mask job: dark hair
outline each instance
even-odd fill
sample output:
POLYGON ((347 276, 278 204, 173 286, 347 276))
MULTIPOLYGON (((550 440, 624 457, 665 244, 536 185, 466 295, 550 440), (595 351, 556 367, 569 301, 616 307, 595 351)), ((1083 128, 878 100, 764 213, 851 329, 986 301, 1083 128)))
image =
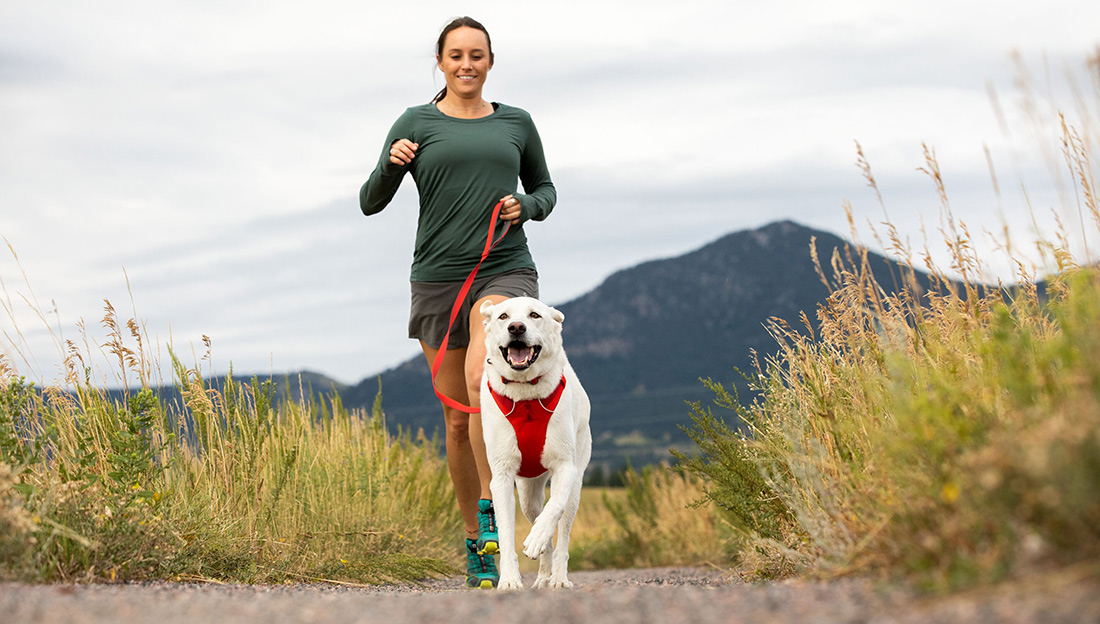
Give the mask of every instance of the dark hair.
MULTIPOLYGON (((437 41, 435 49, 437 61, 442 57, 445 40, 448 34, 454 30, 463 27, 473 28, 481 31, 485 34, 489 49, 489 60, 491 66, 494 58, 492 50, 491 38, 486 28, 479 21, 467 16, 456 18, 446 25, 441 32, 437 41)), ((445 85, 442 90, 438 93, 432 101, 433 104, 440 101, 446 96, 447 90, 445 85)))

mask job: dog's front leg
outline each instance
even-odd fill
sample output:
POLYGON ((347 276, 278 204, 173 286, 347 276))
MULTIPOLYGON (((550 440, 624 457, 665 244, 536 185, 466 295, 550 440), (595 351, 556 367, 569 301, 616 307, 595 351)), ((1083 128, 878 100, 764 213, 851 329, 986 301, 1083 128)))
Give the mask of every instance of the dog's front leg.
POLYGON ((557 540, 553 560, 551 576, 548 580, 548 586, 552 588, 569 588, 574 585, 568 579, 569 546, 571 529, 579 507, 580 493, 582 486, 581 475, 578 471, 578 476, 574 480, 565 509, 558 524, 557 531, 557 540))
POLYGON ((498 470, 494 470, 490 485, 494 500, 500 551, 500 578, 498 584, 498 589, 507 591, 522 590, 523 586, 518 565, 518 557, 515 545, 515 519, 514 476, 506 474, 498 470))
MULTIPOLYGON (((521 510, 532 526, 542 511, 545 503, 546 493, 546 488, 550 475, 547 473, 541 476, 529 479, 517 478, 517 494, 521 510)), ((556 560, 556 556, 551 556, 555 549, 551 547, 540 555, 538 575, 531 587, 536 589, 549 587, 552 573, 552 560, 556 560)))
POLYGON ((524 554, 530 558, 536 559, 548 548, 558 523, 564 512, 572 490, 574 483, 578 477, 578 471, 572 462, 560 462, 551 469, 550 496, 542 512, 537 519, 524 543, 524 554))

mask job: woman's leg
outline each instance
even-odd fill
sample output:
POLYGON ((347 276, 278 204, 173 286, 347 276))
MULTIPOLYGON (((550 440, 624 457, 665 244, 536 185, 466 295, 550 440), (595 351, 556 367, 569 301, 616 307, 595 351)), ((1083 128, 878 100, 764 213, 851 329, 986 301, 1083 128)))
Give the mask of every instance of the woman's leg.
MULTIPOLYGON (((478 500, 481 488, 477 461, 471 447, 472 435, 469 414, 443 405, 446 430, 445 444, 448 465, 460 511, 463 518, 467 537, 476 540, 478 536, 478 524, 477 520, 478 500)), ((436 387, 446 395, 460 402, 469 404, 465 374, 465 364, 468 349, 450 349, 446 354, 435 379, 436 387)), ((421 341, 421 346, 430 367, 438 351, 421 341)), ((478 427, 477 434, 483 461, 485 455, 484 442, 481 438, 481 431, 478 427)), ((472 405, 478 405, 475 398, 472 405)))
MULTIPOLYGON (((480 308, 483 302, 490 301, 495 304, 510 298, 502 295, 488 295, 478 300, 471 309, 469 325, 470 342, 466 351, 465 368, 466 392, 472 406, 479 406, 486 354, 485 343, 485 335, 480 308)), ((481 424, 481 413, 472 415, 469 420, 469 434, 472 451, 478 470, 480 482, 480 498, 491 500, 492 496, 490 488, 491 476, 481 424)))

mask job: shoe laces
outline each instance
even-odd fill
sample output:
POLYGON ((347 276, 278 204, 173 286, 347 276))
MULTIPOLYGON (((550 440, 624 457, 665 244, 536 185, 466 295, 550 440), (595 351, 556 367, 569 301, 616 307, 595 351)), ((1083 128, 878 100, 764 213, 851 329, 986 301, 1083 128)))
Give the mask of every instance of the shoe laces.
POLYGON ((479 526, 481 531, 496 532, 497 529, 495 519, 495 511, 491 507, 489 510, 481 512, 478 515, 479 526))
POLYGON ((479 554, 474 550, 468 548, 467 552, 468 558, 468 562, 467 566, 471 569, 476 565, 480 573, 496 573, 495 561, 491 555, 483 555, 479 554))

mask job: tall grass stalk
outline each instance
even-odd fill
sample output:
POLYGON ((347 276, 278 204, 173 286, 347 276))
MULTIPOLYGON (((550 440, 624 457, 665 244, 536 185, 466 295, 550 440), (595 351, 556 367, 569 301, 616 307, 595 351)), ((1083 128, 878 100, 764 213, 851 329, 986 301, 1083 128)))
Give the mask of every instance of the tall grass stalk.
POLYGON ((219 388, 210 387, 196 368, 189 368, 169 352, 183 404, 167 405, 153 394, 152 378, 158 368, 147 354, 142 329, 133 319, 123 322, 108 301, 101 324, 106 334, 102 347, 116 359, 118 380, 137 380, 118 397, 92 382, 88 352, 67 341, 66 378, 42 389, 18 376, 10 360, 0 359, 0 577, 35 581, 182 578, 245 581, 323 580, 362 583, 415 579, 454 571, 457 549, 441 536, 458 534, 460 520, 436 440, 388 434, 378 398, 371 413, 349 412, 336 398, 320 399, 303 390, 296 399, 277 399, 270 381, 241 382, 230 375, 219 388))
MULTIPOLYGON (((812 322, 805 316, 795 325, 776 319, 771 326, 779 351, 759 365, 751 384, 756 398, 745 408, 714 383, 719 405, 736 411, 747 428, 743 433, 729 427, 708 408, 697 407, 692 432, 704 454, 684 461, 687 468, 709 479, 708 498, 734 514, 734 525, 746 541, 740 564, 747 573, 768 576, 800 572, 831 574, 876 572, 910 578, 939 590, 992 581, 1038 566, 1097 560, 1100 555, 1100 266, 1085 244, 1081 262, 1069 241, 1087 241, 1100 230, 1094 163, 1096 134, 1074 127, 1063 114, 1059 119, 1063 164, 1073 183, 1066 212, 1078 215, 1079 237, 1057 222, 1055 233, 1036 247, 1053 271, 1042 281, 1006 239, 1003 245, 1019 268, 1018 285, 1007 288, 982 285, 983 264, 967 225, 953 217, 935 153, 926 147, 923 171, 932 182, 940 203, 942 236, 951 254, 950 269, 942 269, 922 253, 933 284, 927 292, 918 286, 911 251, 887 223, 887 247, 903 259, 899 270, 905 287, 890 294, 870 273, 866 249, 838 250, 818 271, 832 293, 812 322)), ((876 183, 860 151, 860 165, 873 188, 876 183)))

